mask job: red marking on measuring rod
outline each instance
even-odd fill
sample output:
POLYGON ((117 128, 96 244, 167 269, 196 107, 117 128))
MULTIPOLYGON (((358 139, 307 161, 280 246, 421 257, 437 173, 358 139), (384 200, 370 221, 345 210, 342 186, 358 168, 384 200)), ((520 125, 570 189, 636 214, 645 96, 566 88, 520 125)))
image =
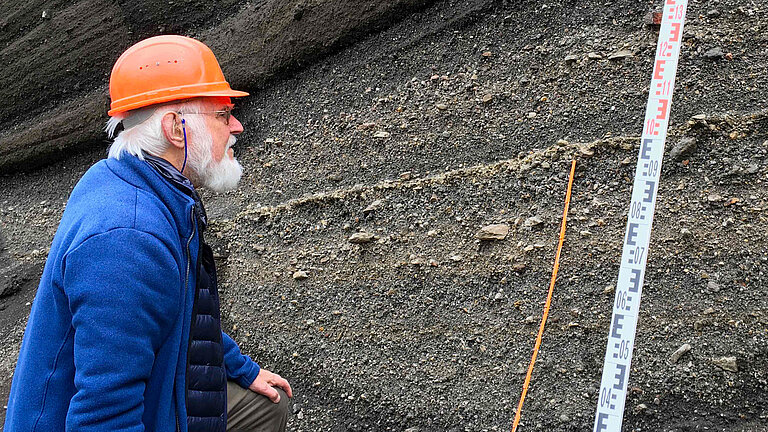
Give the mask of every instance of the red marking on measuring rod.
POLYGON ((593 432, 620 432, 622 423, 639 310, 661 167, 677 68, 684 22, 688 0, 666 0, 664 8, 640 146, 618 278, 598 400, 593 432))

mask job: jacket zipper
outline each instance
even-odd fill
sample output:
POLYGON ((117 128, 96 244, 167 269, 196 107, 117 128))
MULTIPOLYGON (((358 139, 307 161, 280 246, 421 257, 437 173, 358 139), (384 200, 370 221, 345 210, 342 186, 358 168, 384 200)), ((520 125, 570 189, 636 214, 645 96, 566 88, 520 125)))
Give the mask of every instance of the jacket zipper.
MULTIPOLYGON (((186 249, 187 255, 187 262, 184 287, 185 299, 189 283, 189 275, 191 263, 191 258, 190 245, 196 231, 196 228, 194 219, 195 207, 196 204, 194 204, 190 213, 190 218, 192 225, 192 231, 187 241, 186 249)), ((177 411, 176 420, 176 432, 181 432, 179 421, 178 413, 177 411)), ((189 361, 189 352, 187 354, 187 367, 185 371, 185 380, 186 378, 186 373, 188 369, 189 361)), ((187 388, 185 383, 185 390, 184 394, 185 402, 186 407, 187 388)), ((190 340, 191 338, 191 322, 190 324, 190 340)), ((189 351, 189 346, 188 347, 188 351, 189 351)))

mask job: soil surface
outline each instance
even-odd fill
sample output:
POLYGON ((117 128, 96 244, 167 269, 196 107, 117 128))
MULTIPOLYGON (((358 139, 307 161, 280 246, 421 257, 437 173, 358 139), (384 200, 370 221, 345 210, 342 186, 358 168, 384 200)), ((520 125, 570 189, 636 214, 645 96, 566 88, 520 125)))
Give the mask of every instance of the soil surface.
MULTIPOLYGON (((547 296, 571 159, 578 163, 559 273, 550 314, 522 416, 521 431, 584 431, 592 428, 638 148, 658 32, 644 18, 659 1, 581 2, 443 0, 304 68, 268 82, 234 112, 246 127, 234 151, 247 171, 237 192, 203 195, 212 224, 208 238, 215 248, 222 274, 223 307, 228 331, 261 365, 292 380, 297 406, 289 431, 509 431, 547 296), (490 224, 508 224, 509 232, 504 240, 480 241, 476 233, 490 224)), ((768 27, 766 2, 690 1, 684 35, 626 402, 623 431, 768 431, 768 237, 768 27), (671 355, 686 343, 692 348, 675 361, 671 355)), ((35 284, 69 192, 88 167, 106 154, 103 146, 31 172, 0 177, 1 276, 15 274, 13 294, 1 297, 0 388, 7 393, 35 284)))

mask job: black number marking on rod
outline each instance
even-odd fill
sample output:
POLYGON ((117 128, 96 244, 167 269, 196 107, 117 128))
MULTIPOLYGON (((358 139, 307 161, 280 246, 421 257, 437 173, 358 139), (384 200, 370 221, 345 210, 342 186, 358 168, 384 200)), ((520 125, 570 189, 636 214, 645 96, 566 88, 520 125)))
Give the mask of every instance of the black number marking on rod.
POLYGON ((616 301, 615 305, 617 309, 622 310, 628 310, 627 305, 627 298, 628 294, 626 291, 618 290, 617 291, 616 297, 616 301))
POLYGON ((641 285, 641 277, 643 270, 639 269, 631 269, 631 276, 629 279, 630 284, 629 291, 633 293, 638 293, 640 289, 641 285))
POLYGON ((655 177, 658 175, 659 169, 659 161, 653 161, 653 160, 643 164, 644 171, 642 173, 643 176, 650 177, 655 177))
POLYGON ((630 257, 627 263, 635 265, 642 263, 645 258, 646 247, 638 246, 633 249, 630 249, 629 252, 630 257))

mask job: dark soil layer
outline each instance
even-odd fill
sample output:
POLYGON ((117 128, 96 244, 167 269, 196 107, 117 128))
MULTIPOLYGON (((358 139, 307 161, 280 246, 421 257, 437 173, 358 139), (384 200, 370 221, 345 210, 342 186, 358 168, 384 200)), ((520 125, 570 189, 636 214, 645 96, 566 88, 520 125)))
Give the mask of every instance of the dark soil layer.
POLYGON ((83 0, 63 2, 34 0, 26 3, 6 2, 0 5, 0 63, 3 67, 0 77, 0 96, 5 102, 0 108, 0 172, 27 170, 76 152, 104 145, 102 129, 108 104, 107 86, 112 65, 121 53, 132 44, 147 37, 162 34, 182 34, 195 36, 211 46, 231 83, 242 90, 256 90, 275 75, 293 69, 335 51, 369 33, 386 27, 411 12, 423 8, 434 0, 361 1, 343 2, 329 0, 251 1, 242 0, 169 2, 156 0, 126 1, 83 0))
MULTIPOLYGON (((578 161, 567 234, 552 307, 519 431, 585 431, 592 427, 629 200, 658 30, 645 24, 644 17, 657 2, 488 2, 444 0, 297 72, 270 81, 235 112, 246 127, 235 152, 247 170, 238 192, 203 195, 213 224, 208 236, 220 257, 224 311, 229 331, 260 364, 290 379, 302 408, 288 426, 294 431, 502 431, 510 429, 546 297, 571 159, 578 161), (480 243, 477 230, 492 223, 505 223, 511 228, 505 240, 480 243), (371 234, 369 243, 351 243, 348 238, 359 232, 371 234), (609 61, 609 56, 624 49, 632 55, 609 61)), ((690 1, 641 307, 624 420, 624 431, 768 431, 768 276, 768 191, 768 27, 766 2, 690 1), (736 357, 737 372, 718 367, 723 357, 736 357), (675 362, 670 355, 686 342, 692 349, 675 362)), ((5 238, 3 266, 42 264, 69 191, 88 166, 104 154, 103 147, 32 172, 0 178, 0 227, 5 238)), ((0 342, 0 372, 7 383, 12 373, 28 309, 21 309, 0 342)), ((25 305, 23 294, 13 294, 4 302, 25 305)))

